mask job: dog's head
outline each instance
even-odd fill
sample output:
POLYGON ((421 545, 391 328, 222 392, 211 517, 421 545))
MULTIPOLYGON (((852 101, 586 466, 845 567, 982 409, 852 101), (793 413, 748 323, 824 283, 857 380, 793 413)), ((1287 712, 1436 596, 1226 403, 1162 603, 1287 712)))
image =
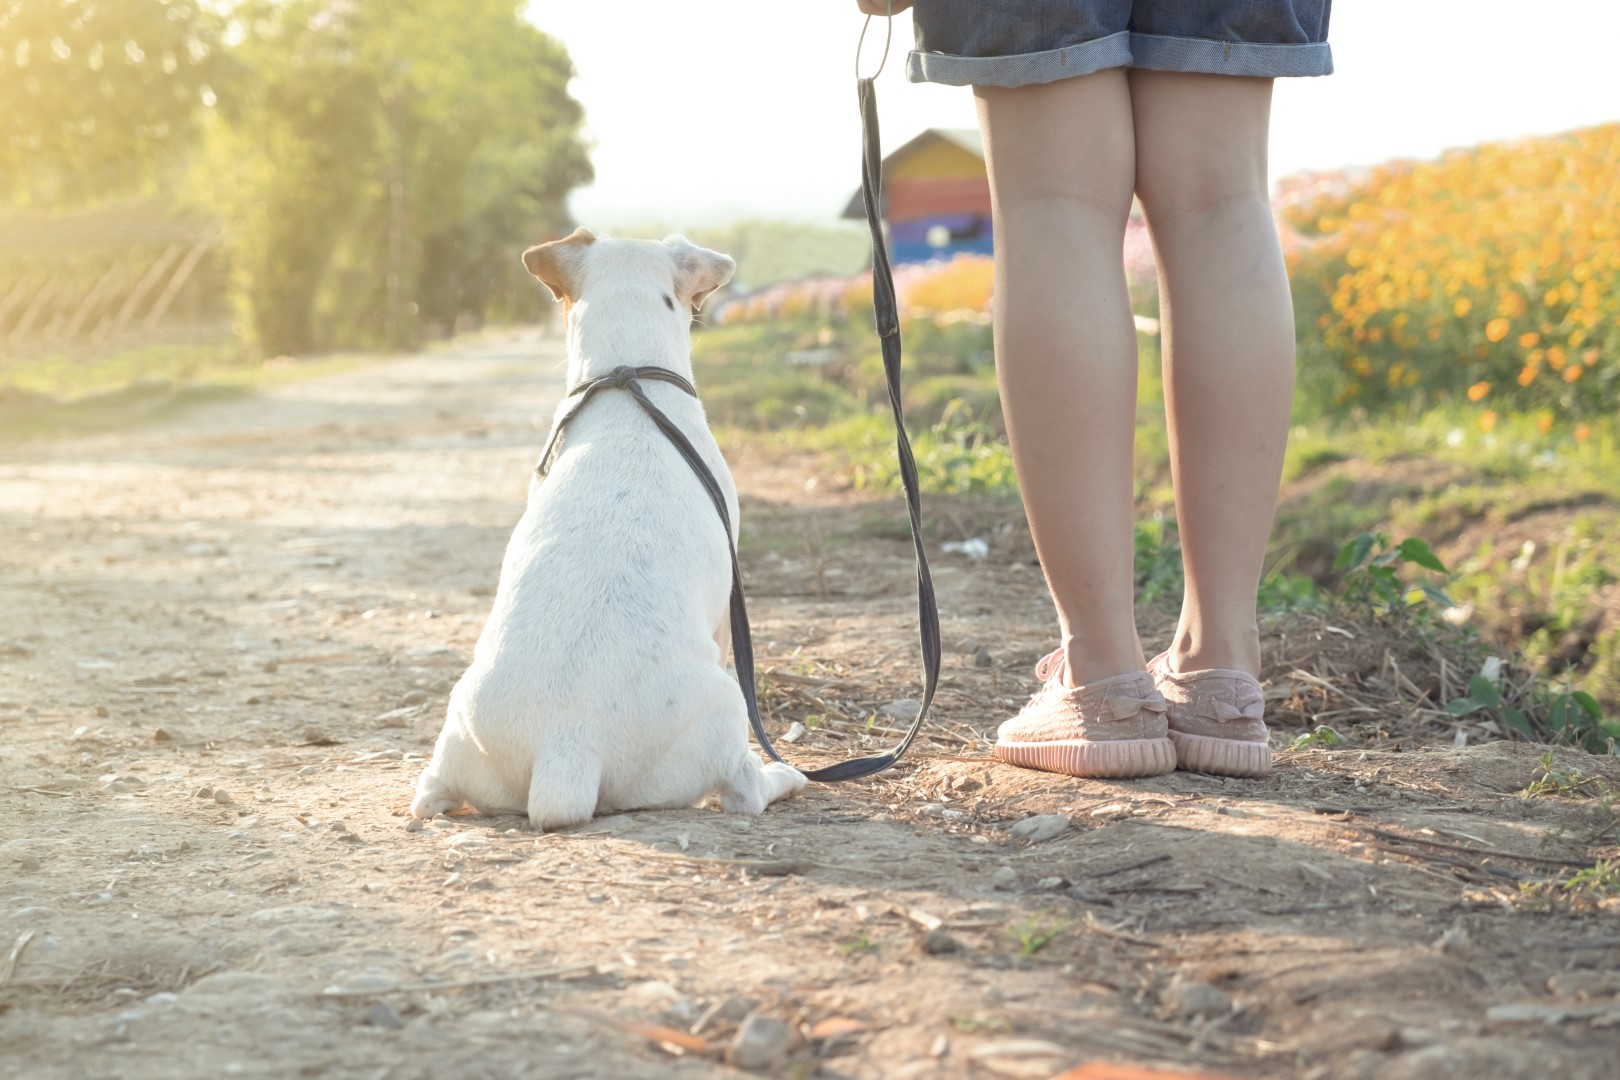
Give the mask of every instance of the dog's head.
POLYGON ((564 304, 565 311, 594 292, 646 289, 650 301, 657 302, 655 295, 671 312, 684 310, 695 314, 714 291, 729 281, 736 267, 732 258, 697 246, 676 234, 661 242, 598 239, 588 229, 578 228, 571 236, 529 248, 523 255, 524 266, 564 304))

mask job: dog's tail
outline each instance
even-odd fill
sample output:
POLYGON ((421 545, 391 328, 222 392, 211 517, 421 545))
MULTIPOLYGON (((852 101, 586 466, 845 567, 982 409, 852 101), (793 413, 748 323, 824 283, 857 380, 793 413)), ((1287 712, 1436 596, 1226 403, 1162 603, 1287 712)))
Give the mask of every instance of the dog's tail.
POLYGON ((538 750, 533 768, 528 799, 528 812, 532 828, 539 830, 555 829, 590 821, 598 803, 603 770, 602 762, 595 752, 570 738, 548 739, 538 750))

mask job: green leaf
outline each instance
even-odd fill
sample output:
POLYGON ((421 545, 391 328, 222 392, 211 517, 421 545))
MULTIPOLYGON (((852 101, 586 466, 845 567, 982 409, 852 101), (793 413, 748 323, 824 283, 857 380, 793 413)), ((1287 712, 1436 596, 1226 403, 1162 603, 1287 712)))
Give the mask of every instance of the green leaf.
POLYGON ((1422 585, 1418 588, 1431 602, 1449 608, 1456 606, 1454 601, 1442 590, 1426 585, 1422 585))
POLYGON ((1374 544, 1374 536, 1365 532, 1358 535, 1341 549, 1332 567, 1335 571, 1343 569, 1359 567, 1366 559, 1374 544))
POLYGON ((1446 572, 1445 566, 1434 553, 1428 543, 1421 538, 1411 537, 1401 542, 1396 551, 1404 561, 1415 563, 1423 567, 1442 573, 1446 572))
POLYGON ((1480 675, 1475 675, 1470 679, 1469 686, 1470 695, 1485 705, 1493 708, 1501 705, 1501 697, 1500 692, 1495 683, 1480 675))
POLYGON ((1502 719, 1514 729, 1527 738, 1534 738, 1532 725, 1523 713, 1513 707, 1507 707, 1501 710, 1502 719))
POLYGON ((1483 703, 1472 697, 1463 697, 1450 700, 1444 707, 1447 712, 1455 716, 1466 716, 1484 707, 1483 703))
POLYGON ((1562 696, 1554 702, 1549 712, 1549 726, 1555 730, 1560 731, 1568 725, 1568 717, 1571 699, 1567 696, 1562 696))
POLYGON ((1574 701, 1587 716, 1594 721, 1598 721, 1601 717, 1602 713, 1601 707, 1592 695, 1584 691, 1575 691, 1570 695, 1574 701))

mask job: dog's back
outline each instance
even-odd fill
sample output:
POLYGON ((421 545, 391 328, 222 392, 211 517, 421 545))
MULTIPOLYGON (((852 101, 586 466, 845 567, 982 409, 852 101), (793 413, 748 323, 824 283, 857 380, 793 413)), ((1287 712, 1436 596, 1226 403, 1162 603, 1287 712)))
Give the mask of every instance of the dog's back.
MULTIPOLYGON (((603 796, 621 794, 667 754, 668 744, 685 735, 683 719, 734 684, 725 674, 714 628, 725 620, 730 578, 728 539, 696 476, 626 394, 597 399, 573 422, 547 478, 536 483, 506 552, 493 608, 469 669, 452 695, 451 709, 465 712, 493 760, 511 762, 511 790, 528 794, 531 741, 537 725, 595 748, 603 755, 603 796)), ((701 407, 677 389, 649 389, 649 395, 692 439, 727 487, 730 478, 703 421, 701 407)))
MULTIPOLYGON (((467 801, 486 813, 526 808, 533 824, 542 828, 584 820, 595 810, 688 805, 718 789, 725 808, 753 812, 804 784, 803 776, 783 765, 762 766, 748 749, 745 708, 739 688, 723 667, 731 573, 729 538, 705 489, 684 459, 626 391, 599 392, 571 419, 547 476, 531 483, 529 502, 507 549, 495 602, 469 669, 455 688, 433 761, 419 779, 413 814, 424 817, 467 801)), ((688 313, 731 272, 731 260, 675 239, 667 242, 597 241, 582 230, 571 238, 528 251, 524 262, 567 305, 571 385, 623 364, 659 366, 690 379, 688 313)), ((721 488, 731 523, 738 521, 735 488, 697 400, 669 383, 648 380, 641 388, 699 450, 721 488)))

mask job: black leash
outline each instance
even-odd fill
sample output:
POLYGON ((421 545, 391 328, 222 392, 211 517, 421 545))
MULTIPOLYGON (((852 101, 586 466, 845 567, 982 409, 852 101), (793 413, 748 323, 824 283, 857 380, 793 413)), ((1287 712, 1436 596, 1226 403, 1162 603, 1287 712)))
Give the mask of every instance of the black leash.
MULTIPOLYGON (((874 315, 881 346, 888 393, 897 433, 897 451, 916 560, 920 644, 924 662, 924 691, 919 711, 899 743, 885 754, 854 759, 804 773, 809 780, 829 783, 864 777, 891 767, 910 747, 925 720, 936 691, 941 660, 941 644, 937 606, 923 541, 918 476, 904 421, 901 398, 901 346, 895 290, 879 217, 881 157, 873 78, 857 79, 863 132, 862 187, 873 244, 874 315)), ((752 642, 732 528, 721 487, 697 450, 677 425, 648 398, 639 380, 650 379, 671 383, 696 398, 692 383, 665 368, 620 366, 603 376, 585 380, 568 392, 575 402, 554 424, 536 470, 541 479, 547 474, 564 428, 597 393, 606 388, 624 388, 674 445, 702 483, 725 528, 731 564, 730 610, 732 647, 737 676, 756 741, 773 760, 785 763, 768 738, 759 710, 752 642)))

